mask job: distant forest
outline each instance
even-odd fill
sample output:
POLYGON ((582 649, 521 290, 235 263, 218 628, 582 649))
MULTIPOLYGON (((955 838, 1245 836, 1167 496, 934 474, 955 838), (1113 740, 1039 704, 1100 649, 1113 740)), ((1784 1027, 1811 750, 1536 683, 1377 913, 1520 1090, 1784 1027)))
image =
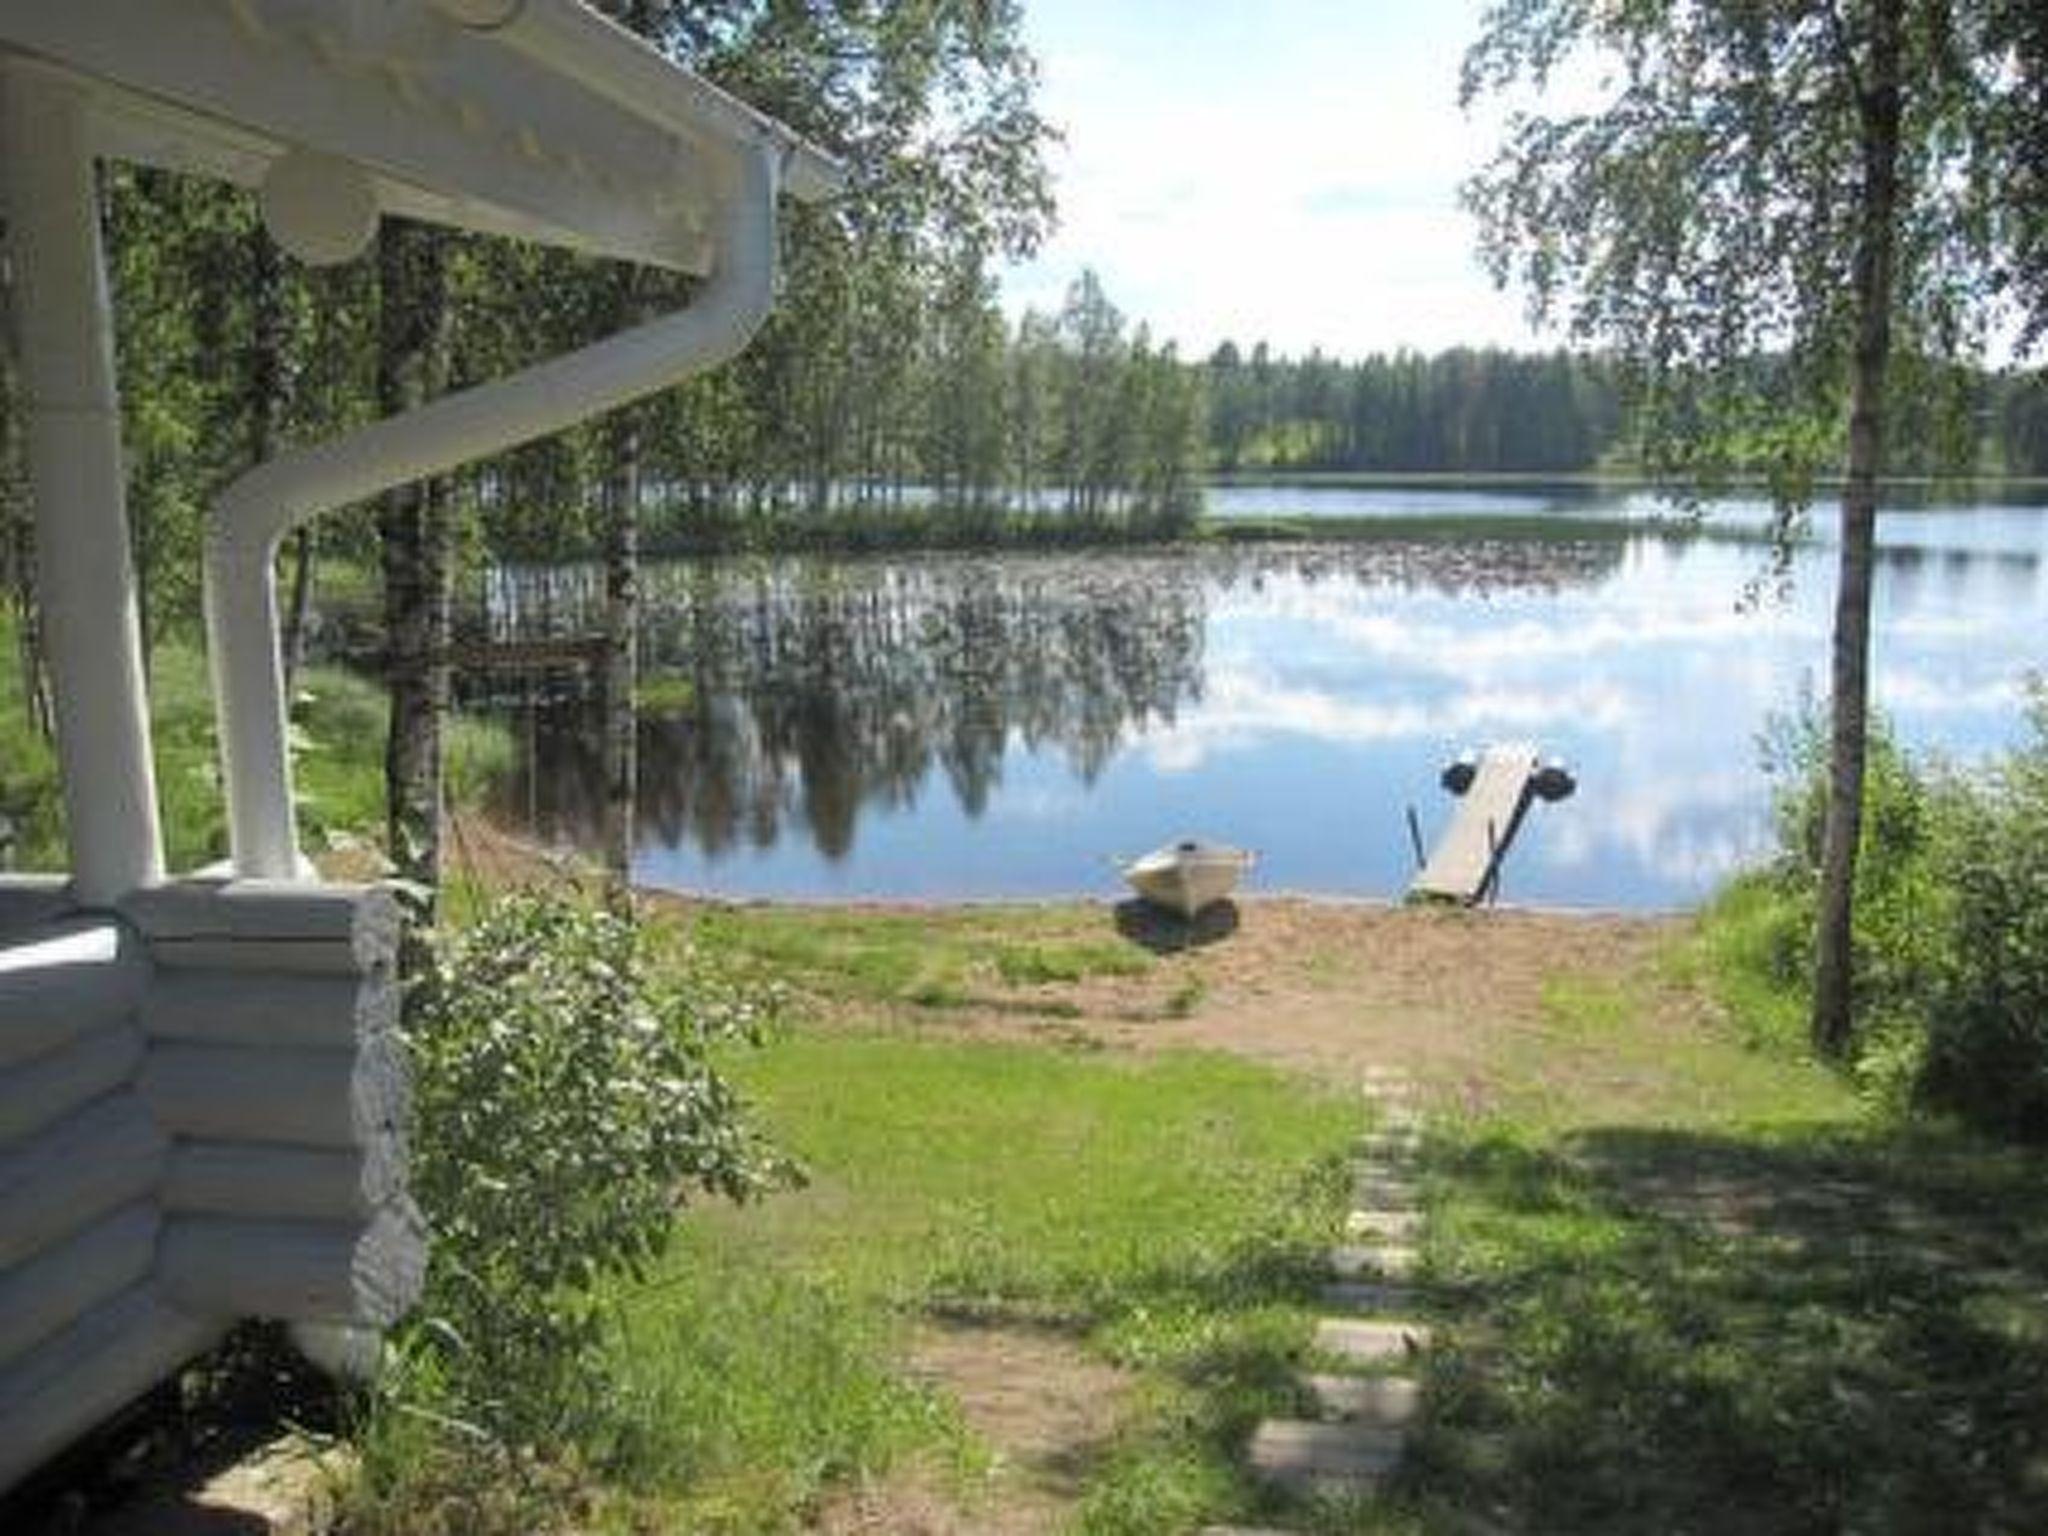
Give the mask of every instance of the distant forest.
MULTIPOLYGON (((1205 363, 1209 466, 1214 472, 1563 473, 1630 468, 1625 402, 1615 372, 1598 357, 1556 351, 1540 353, 1460 348, 1429 355, 1404 350, 1347 363, 1313 351, 1305 358, 1275 357, 1261 343, 1247 353, 1227 341, 1205 363)), ((1990 474, 2048 476, 2048 370, 1983 376, 1974 379, 1978 471, 1990 474)), ((1909 411, 1895 427, 1894 465, 1898 473, 1915 474, 1937 459, 1909 411)))
POLYGON ((1262 342, 1246 354, 1225 342, 1206 362, 1210 461, 1215 470, 1470 472, 1536 471, 1567 472, 1593 468, 1613 448, 1622 427, 1622 411, 1614 379, 1601 362, 1560 352, 1528 354, 1459 348, 1429 356, 1405 350, 1344 363, 1315 352, 1303 359, 1273 358, 1262 342))

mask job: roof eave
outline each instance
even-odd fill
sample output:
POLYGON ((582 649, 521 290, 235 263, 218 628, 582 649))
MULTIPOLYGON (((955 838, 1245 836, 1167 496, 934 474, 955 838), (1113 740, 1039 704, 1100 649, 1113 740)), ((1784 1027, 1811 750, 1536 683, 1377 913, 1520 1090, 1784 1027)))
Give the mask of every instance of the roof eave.
POLYGON ((693 139, 711 136, 735 147, 769 142, 783 151, 782 189, 802 202, 822 202, 843 192, 847 178, 843 162, 785 125, 675 63, 642 38, 578 0, 426 0, 435 10, 473 31, 490 34, 612 100, 616 105, 693 139))

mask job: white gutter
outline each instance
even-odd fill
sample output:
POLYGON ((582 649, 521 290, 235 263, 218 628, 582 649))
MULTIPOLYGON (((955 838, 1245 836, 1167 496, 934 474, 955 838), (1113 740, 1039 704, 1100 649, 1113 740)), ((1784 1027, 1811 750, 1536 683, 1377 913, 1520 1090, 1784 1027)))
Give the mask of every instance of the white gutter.
POLYGON ((240 876, 287 879, 301 876, 291 789, 275 583, 276 551, 290 530, 320 514, 551 433, 665 388, 731 357, 745 346, 772 306, 776 249, 776 207, 787 135, 743 140, 730 194, 722 200, 712 273, 686 309, 511 376, 448 396, 335 440, 282 455, 238 478, 216 502, 207 534, 205 604, 230 827, 231 861, 240 876))

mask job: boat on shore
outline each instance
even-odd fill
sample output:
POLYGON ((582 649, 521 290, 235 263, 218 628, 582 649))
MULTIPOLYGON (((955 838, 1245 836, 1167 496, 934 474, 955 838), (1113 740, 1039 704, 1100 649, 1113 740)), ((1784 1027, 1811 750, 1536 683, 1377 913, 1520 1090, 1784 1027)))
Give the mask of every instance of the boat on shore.
POLYGON ((1205 908, 1228 897, 1256 859, 1250 851, 1224 845, 1185 840, 1152 851, 1121 866, 1124 878, 1143 899, 1191 920, 1205 908))

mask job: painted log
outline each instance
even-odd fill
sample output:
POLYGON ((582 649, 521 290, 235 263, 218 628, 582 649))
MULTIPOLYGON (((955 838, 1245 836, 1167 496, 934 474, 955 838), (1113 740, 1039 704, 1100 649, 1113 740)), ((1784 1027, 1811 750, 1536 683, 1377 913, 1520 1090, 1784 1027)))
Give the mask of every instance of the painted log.
POLYGON ((236 1317, 264 1316, 327 1332, 388 1326, 417 1298, 426 1261, 422 1223, 404 1188, 404 1125, 408 1107, 394 971, 399 909, 384 892, 235 882, 189 882, 125 899, 118 914, 52 916, 66 900, 61 886, 0 891, 0 987, 0 1488, 213 1343, 236 1317))
POLYGON ((0 1489, 11 1484, 50 1455, 103 1420, 212 1345, 226 1331, 224 1321, 194 1317, 165 1303, 154 1284, 145 1282, 90 1310, 0 1373, 0 1489))
POLYGON ((408 1111, 407 1081, 396 1040, 383 1036, 354 1051, 286 1050, 158 1042, 149 1052, 138 1079, 139 1090, 162 1126, 181 1137, 346 1149, 402 1131, 408 1111))
POLYGON ((313 1322, 343 1322, 385 1326, 397 1320, 417 1297, 423 1279, 425 1249, 416 1212, 407 1204, 382 1211, 372 1222, 263 1221, 222 1217, 178 1216, 167 1221, 160 1249, 158 1270, 167 1296, 194 1313, 313 1322))
POLYGON ((276 881, 182 882, 135 893, 123 901, 121 910, 143 931, 157 964, 172 967, 321 974, 359 974, 394 965, 402 926, 401 910, 392 894, 376 887, 322 886, 276 881))
POLYGON ((247 1217, 361 1222, 404 1197, 403 1160, 395 1140, 375 1137, 359 1149, 329 1150, 223 1142, 186 1142, 173 1147, 162 1193, 163 1206, 169 1212, 247 1217))
POLYGON ((119 1024, 36 1058, 0 1075, 0 1147, 18 1142, 55 1123, 95 1099, 127 1085, 143 1055, 143 1036, 130 1024, 119 1024))
POLYGON ((73 897, 68 876, 51 874, 39 875, 8 874, 0 877, 0 942, 16 931, 49 922, 75 911, 77 904, 73 897))
POLYGON ((0 1369, 92 1308, 143 1280, 153 1268, 161 1219, 152 1201, 145 1199, 128 1204, 0 1276, 0 1369))
POLYGON ((399 1021, 400 995, 396 978, 384 973, 365 976, 271 975, 256 983, 247 971, 168 970, 158 974, 139 1007, 142 1027, 154 1038, 220 1045, 351 1048, 360 1040, 392 1031, 399 1021))
POLYGON ((169 1141, 137 1094, 125 1090, 98 1100, 20 1146, 0 1154, 0 1270, 20 1263, 122 1204, 153 1195, 164 1173, 169 1141))
POLYGON ((0 946, 0 1072, 130 1017, 146 987, 150 971, 146 950, 136 935, 117 920, 103 917, 75 917, 44 923, 9 935, 0 946))

